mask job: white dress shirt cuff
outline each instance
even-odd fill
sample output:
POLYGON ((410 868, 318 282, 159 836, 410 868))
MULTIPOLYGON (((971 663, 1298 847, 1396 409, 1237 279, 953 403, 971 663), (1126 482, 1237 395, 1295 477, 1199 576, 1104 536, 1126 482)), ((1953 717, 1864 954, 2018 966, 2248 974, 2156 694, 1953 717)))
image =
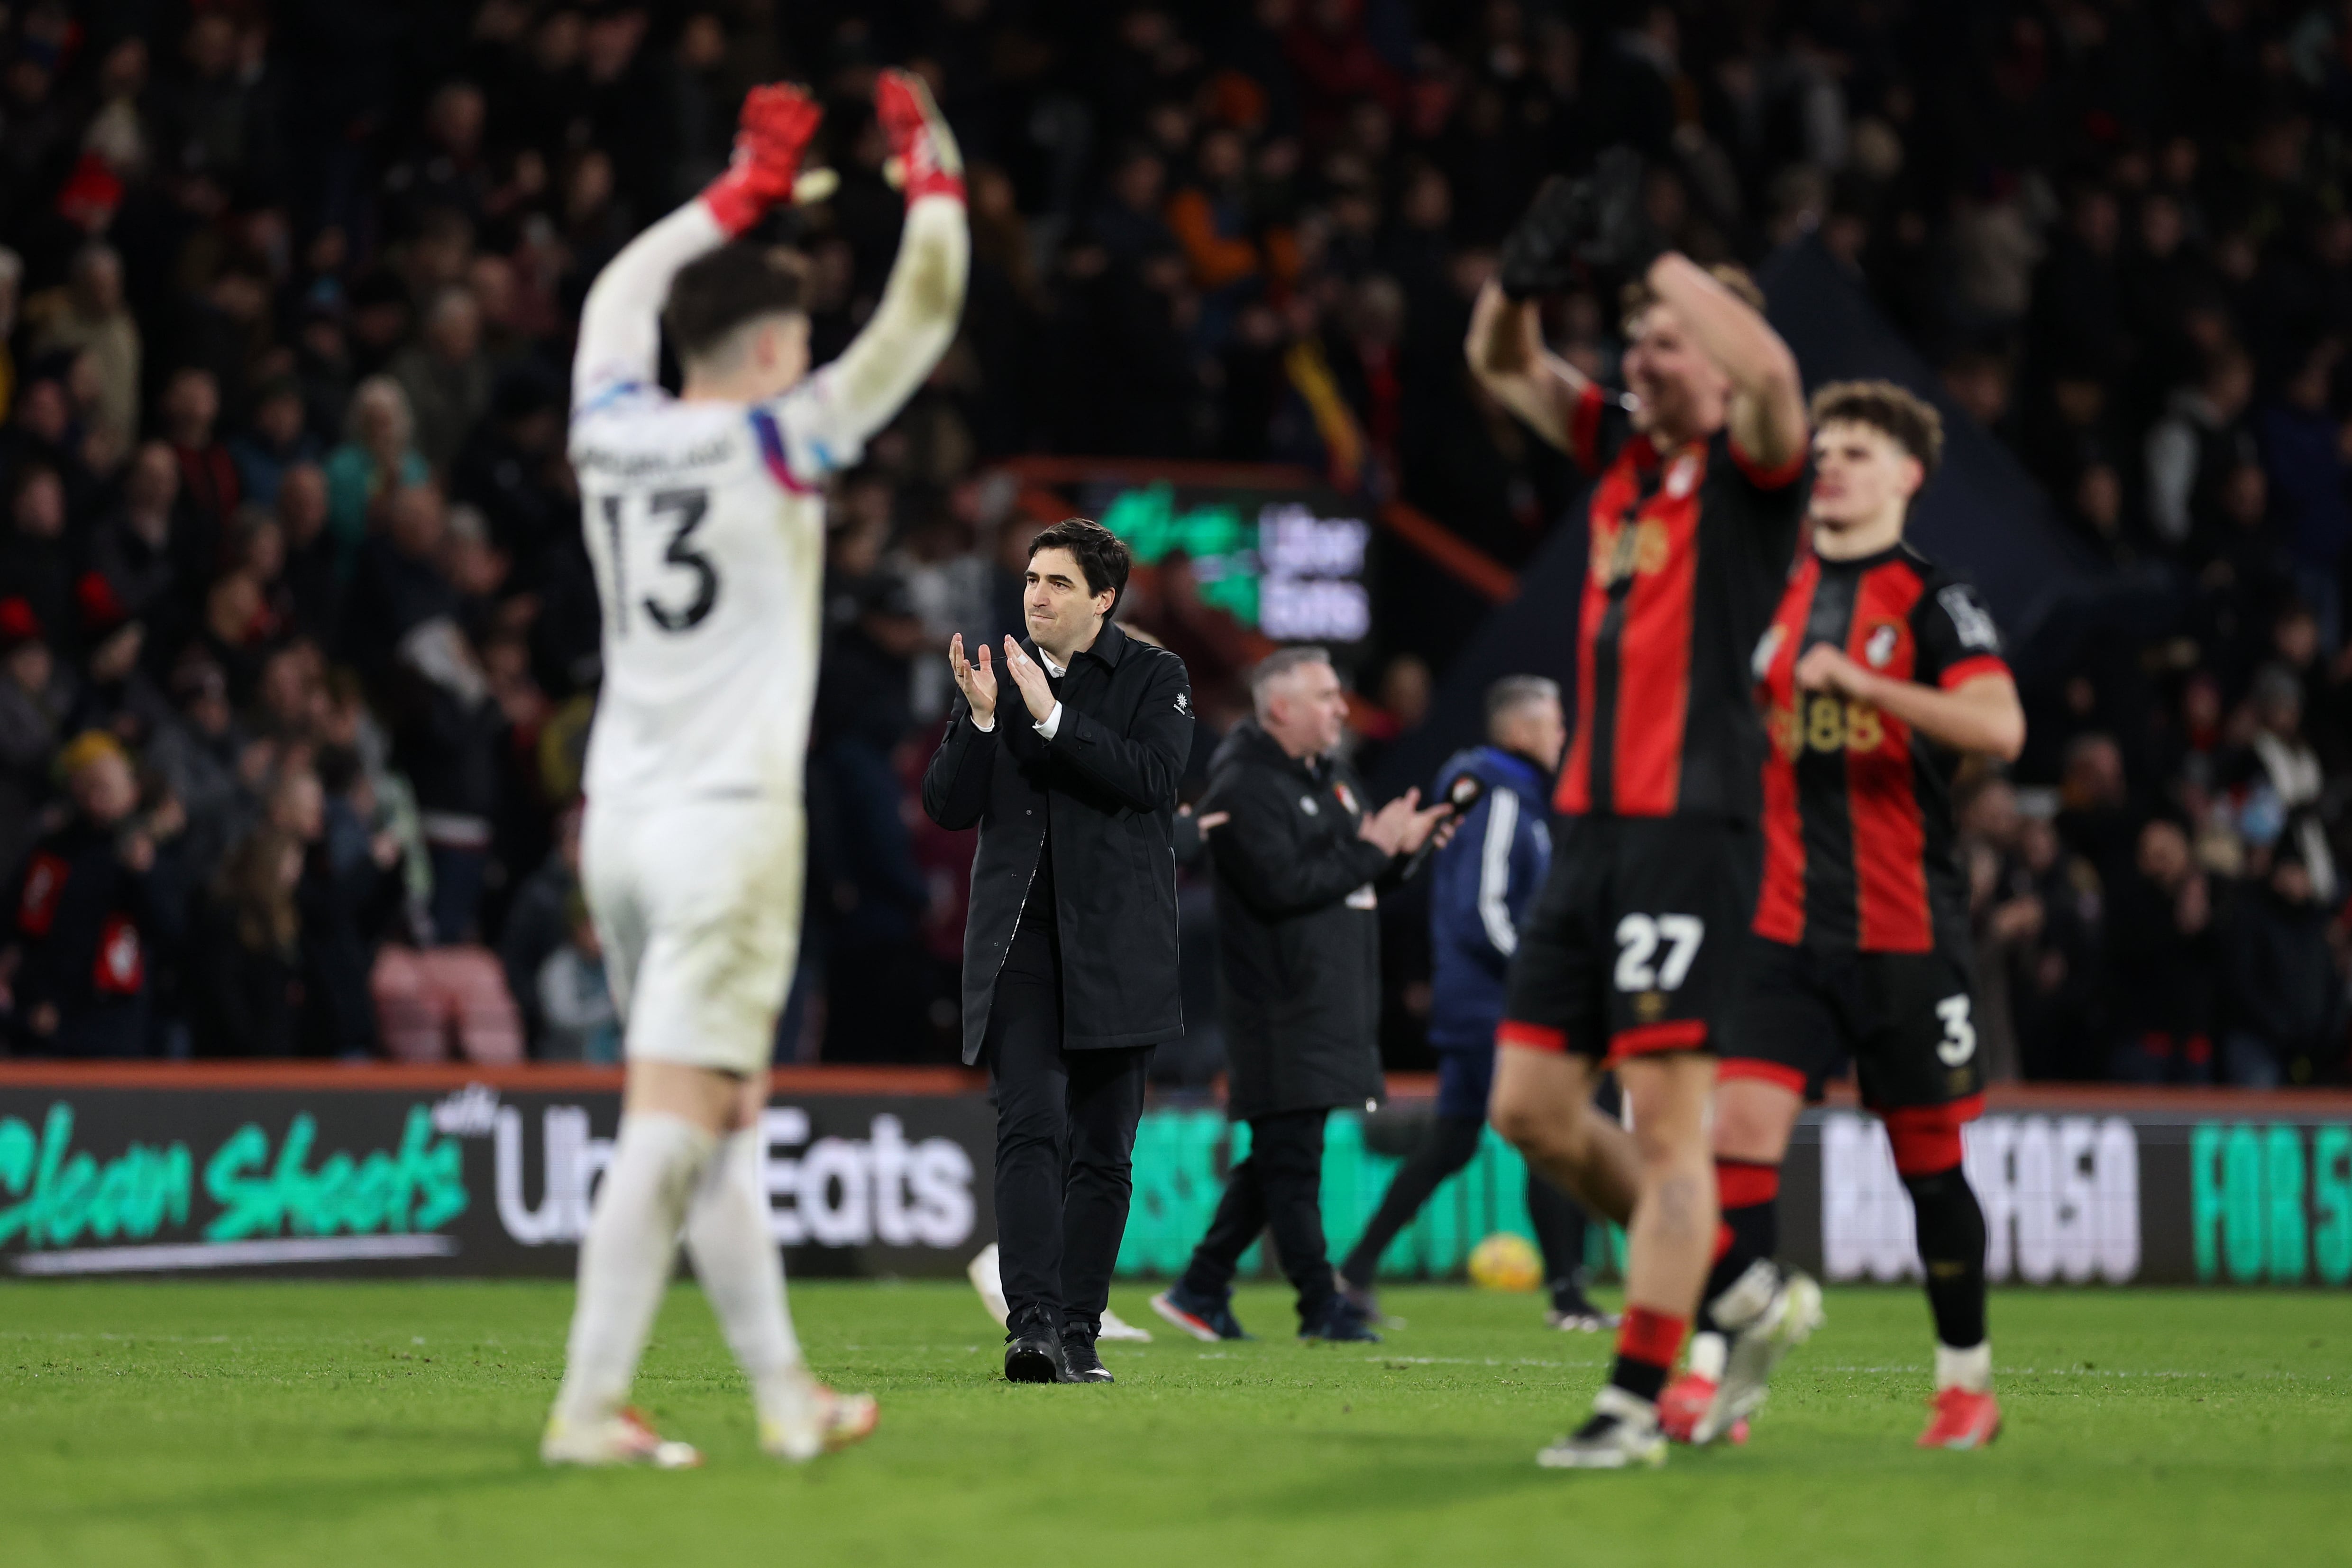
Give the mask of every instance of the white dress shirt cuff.
POLYGON ((992 713, 987 721, 983 722, 975 715, 971 716, 973 726, 977 731, 982 733, 992 733, 995 727, 992 713))
POLYGON ((1055 738, 1063 710, 1062 704, 1057 700, 1046 717, 1034 725, 1035 731, 1042 737, 1049 742, 1055 738))

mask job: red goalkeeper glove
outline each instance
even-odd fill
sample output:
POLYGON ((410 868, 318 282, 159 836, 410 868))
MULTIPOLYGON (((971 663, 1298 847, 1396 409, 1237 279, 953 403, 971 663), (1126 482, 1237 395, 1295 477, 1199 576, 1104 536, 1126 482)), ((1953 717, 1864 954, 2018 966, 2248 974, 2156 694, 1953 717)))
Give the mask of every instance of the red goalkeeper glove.
POLYGON ((822 120, 824 110, 799 88, 787 84, 756 86, 748 93, 740 117, 732 160, 727 171, 701 193, 701 198, 724 232, 732 239, 751 228, 772 207, 791 201, 801 161, 822 120))
POLYGON ((961 153, 921 77, 894 68, 881 72, 876 86, 876 110, 901 178, 904 195, 909 206, 926 195, 945 195, 961 202, 965 196, 961 153))

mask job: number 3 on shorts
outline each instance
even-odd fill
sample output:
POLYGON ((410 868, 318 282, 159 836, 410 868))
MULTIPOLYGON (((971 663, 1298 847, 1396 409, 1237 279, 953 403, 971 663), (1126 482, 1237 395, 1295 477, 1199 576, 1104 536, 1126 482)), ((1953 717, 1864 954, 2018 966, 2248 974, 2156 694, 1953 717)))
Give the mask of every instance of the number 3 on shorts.
POLYGON ((1977 1034, 1970 1016, 1970 998, 1966 993, 1945 998, 1936 1004, 1936 1012, 1944 1024, 1944 1037, 1937 1047, 1937 1057, 1948 1067, 1958 1068, 1968 1062, 1977 1047, 1977 1034))
POLYGON ((1676 991, 1689 973, 1704 939, 1704 921, 1696 917, 1676 914, 1649 915, 1629 914, 1622 919, 1614 934, 1621 950, 1612 977, 1617 990, 1629 993, 1676 991), (1652 963, 1662 942, 1667 949, 1663 963, 1652 963))

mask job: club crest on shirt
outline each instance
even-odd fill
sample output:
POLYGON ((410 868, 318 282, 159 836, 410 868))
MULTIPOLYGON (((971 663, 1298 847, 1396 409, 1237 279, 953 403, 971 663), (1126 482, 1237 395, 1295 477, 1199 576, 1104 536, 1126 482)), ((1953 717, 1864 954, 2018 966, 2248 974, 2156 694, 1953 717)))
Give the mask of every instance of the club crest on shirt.
POLYGON ((1760 682, 1766 679, 1785 639, 1785 628, 1778 622, 1767 628, 1756 647, 1751 659, 1751 675, 1753 679, 1760 682))
POLYGON ((1360 815, 1360 807, 1348 784, 1343 781, 1335 781, 1333 787, 1334 794, 1345 810, 1351 815, 1360 815))
POLYGON ((1669 468, 1664 480, 1664 489, 1669 497, 1677 500, 1686 497, 1696 485, 1698 469, 1697 458, 1685 452, 1669 468))
POLYGON ((1192 713, 1188 693, 1180 690, 1175 696, 1174 706, 1177 711, 1189 717, 1192 713))
POLYGON ((1882 623, 1872 630, 1864 646, 1864 661, 1874 669, 1885 669, 1892 661, 1899 646, 1900 631, 1891 623, 1882 623))

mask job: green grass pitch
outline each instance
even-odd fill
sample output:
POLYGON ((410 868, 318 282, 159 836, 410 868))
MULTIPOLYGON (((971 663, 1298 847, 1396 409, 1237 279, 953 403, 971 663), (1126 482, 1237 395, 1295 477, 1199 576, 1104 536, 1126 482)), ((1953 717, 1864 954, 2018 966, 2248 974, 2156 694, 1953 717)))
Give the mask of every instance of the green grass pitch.
MULTIPOLYGON (((557 1376, 569 1288, 542 1284, 107 1284, 0 1286, 0 1561, 9 1564, 428 1565, 720 1563, 1221 1568, 1224 1563, 1996 1564, 2338 1563, 2352 1559, 2352 1319, 2341 1296, 2158 1291, 2000 1292, 1992 1312, 2009 1431, 1979 1454, 1915 1452, 1927 1381, 1925 1306, 1912 1290, 1832 1290, 1828 1328, 1790 1360, 1749 1447, 1675 1454, 1664 1471, 1599 1476, 1538 1471, 1531 1458, 1590 1397, 1608 1350, 1604 1338, 1546 1332, 1534 1300, 1439 1287, 1391 1289, 1383 1304, 1406 1322, 1378 1348, 1297 1345, 1283 1292, 1245 1289, 1236 1307, 1263 1342, 1208 1348, 1162 1330, 1150 1346, 1105 1346, 1118 1386, 1010 1386, 998 1378, 998 1334, 960 1285, 802 1284, 793 1302, 812 1361, 839 1385, 877 1391, 884 1423, 866 1447, 792 1471, 760 1459, 731 1363, 695 1289, 672 1291, 638 1390, 666 1432, 702 1445, 709 1464, 696 1473, 550 1473, 534 1459, 535 1433, 557 1376)), ((1113 1305, 1149 1321, 1141 1289, 1121 1287, 1113 1305)))

